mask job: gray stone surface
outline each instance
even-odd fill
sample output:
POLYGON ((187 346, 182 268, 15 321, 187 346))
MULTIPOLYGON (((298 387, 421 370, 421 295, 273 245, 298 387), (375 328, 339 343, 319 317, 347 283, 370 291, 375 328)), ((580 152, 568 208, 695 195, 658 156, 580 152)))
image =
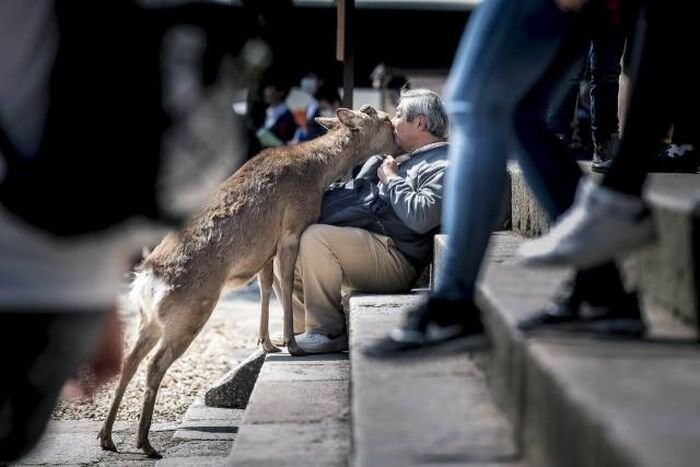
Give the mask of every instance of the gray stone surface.
MULTIPOLYGON (((650 178, 646 197, 652 208, 658 236, 657 244, 630 256, 625 264, 625 270, 632 282, 638 284, 649 298, 689 323, 697 325, 700 308, 700 292, 697 287, 700 282, 696 276, 695 263, 700 257, 700 252, 693 250, 700 248, 700 244, 693 245, 693 229, 700 229, 700 222, 693 223, 693 210, 700 217, 700 175, 686 174, 654 174, 650 178)), ((700 238, 700 232, 695 232, 696 238, 700 238)))
POLYGON ((213 442, 203 443, 196 441, 190 441, 179 444, 176 445, 166 451, 164 457, 170 458, 199 457, 209 457, 213 456, 224 457, 228 455, 231 449, 233 442, 229 440, 218 440, 213 442))
POLYGON ((511 184, 511 210, 512 230, 516 231, 527 236, 536 236, 548 230, 549 224, 549 217, 537 202, 529 187, 525 181, 520 168, 517 163, 508 163, 508 171, 511 184))
POLYGON ((239 422, 242 418, 245 411, 241 409, 236 409, 213 407, 206 406, 202 398, 196 398, 186 412, 184 419, 185 422, 204 420, 229 420, 233 422, 239 422))
POLYGON ((360 466, 388 465, 392 466, 444 464, 475 465, 489 464, 512 465, 518 461, 518 455, 509 423, 491 400, 483 377, 470 355, 463 351, 444 353, 437 351, 424 352, 419 355, 383 360, 370 359, 361 354, 361 349, 383 334, 399 321, 401 311, 416 301, 418 296, 358 296, 351 298, 350 322, 352 369, 352 410, 354 443, 353 464, 360 466))
POLYGON ((314 422, 330 418, 340 418, 345 416, 349 397, 347 380, 343 381, 266 381, 262 380, 255 387, 255 398, 251 398, 245 418, 245 424, 258 423, 314 422))
POLYGON ((244 425, 227 464, 233 466, 316 466, 320 467, 331 466, 346 466, 350 447, 350 429, 346 422, 329 419, 320 422, 310 423, 272 423, 244 425))
POLYGON ((544 466, 659 466, 695 465, 700 457, 700 420, 697 416, 700 405, 700 347, 687 341, 668 342, 668 338, 687 339, 687 328, 678 323, 665 323, 660 337, 654 320, 651 338, 645 341, 606 340, 543 332, 535 333, 526 339, 513 327, 516 322, 534 312, 543 305, 566 275, 564 270, 528 270, 514 263, 513 254, 520 240, 514 235, 499 234, 492 238, 490 263, 481 283, 479 300, 483 308, 486 323, 494 342, 494 351, 489 361, 496 395, 522 430, 526 455, 531 465, 544 466))
MULTIPOLYGON (((207 407, 204 403, 203 398, 197 398, 187 411, 183 420, 172 437, 177 440, 198 440, 202 441, 207 440, 217 441, 211 445, 216 446, 218 441, 226 440, 231 441, 235 439, 245 411, 241 409, 236 409, 207 407)), ((200 443, 204 450, 208 449, 204 443, 200 443)))
POLYGON ((257 377, 266 355, 262 349, 259 349, 254 352, 245 360, 227 374, 211 388, 206 392, 205 399, 206 406, 217 407, 224 407, 241 409, 245 408, 256 381, 257 377))
POLYGON ((292 360, 283 360, 270 357, 262 369, 260 375, 261 380, 268 381, 277 381, 281 382, 290 381, 300 382, 311 381, 347 381, 347 376, 349 371, 350 363, 348 359, 339 359, 329 361, 309 360, 307 356, 304 361, 292 360))
POLYGON ((178 457, 163 459, 157 462, 156 467, 219 467, 226 465, 226 456, 209 456, 207 457, 178 457))
MULTIPOLYGON (((150 467, 155 464, 155 460, 148 459, 144 456, 143 452, 135 447, 135 435, 136 425, 131 422, 116 422, 114 428, 114 440, 119 449, 118 453, 103 451, 96 439, 96 435, 102 425, 100 421, 54 421, 50 422, 45 433, 37 447, 29 454, 13 465, 23 466, 36 465, 60 465, 64 466, 83 465, 124 465, 150 467)), ((154 424, 151 430, 150 441, 161 448, 167 448, 173 444, 171 438, 177 424, 154 424)))
POLYGON ((235 445, 227 460, 227 465, 244 466, 248 465, 263 466, 345 466, 350 452, 349 403, 349 361, 346 353, 299 357, 292 357, 284 352, 267 356, 250 399, 235 445))

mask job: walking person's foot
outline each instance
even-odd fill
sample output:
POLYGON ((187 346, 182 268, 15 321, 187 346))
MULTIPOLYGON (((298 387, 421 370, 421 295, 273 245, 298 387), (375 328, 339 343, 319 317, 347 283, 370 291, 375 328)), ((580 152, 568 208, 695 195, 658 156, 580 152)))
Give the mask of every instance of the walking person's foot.
POLYGON ((615 293, 606 297, 599 297, 594 300, 583 296, 574 283, 566 283, 550 305, 536 314, 518 323, 518 328, 522 331, 528 333, 540 330, 553 330, 565 332, 591 334, 605 336, 634 337, 642 337, 647 329, 639 308, 636 293, 615 293))
POLYGON ((523 264, 541 266, 554 266, 571 265, 581 269, 593 267, 623 255, 654 240, 655 232, 650 211, 640 198, 600 186, 589 180, 584 180, 580 184, 574 204, 558 221, 548 233, 536 239, 524 242, 519 249, 518 255, 523 264))
POLYGON ((364 349, 365 355, 378 358, 395 356, 410 351, 440 346, 458 339, 464 339, 466 348, 472 350, 486 347, 488 343, 480 317, 480 311, 471 300, 462 300, 456 301, 430 297, 407 312, 401 325, 391 331, 382 339, 364 349))

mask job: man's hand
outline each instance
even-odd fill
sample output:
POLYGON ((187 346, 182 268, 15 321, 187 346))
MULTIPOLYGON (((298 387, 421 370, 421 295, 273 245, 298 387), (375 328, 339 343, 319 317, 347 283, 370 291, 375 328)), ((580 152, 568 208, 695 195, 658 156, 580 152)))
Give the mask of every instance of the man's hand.
POLYGON ((392 156, 386 156, 381 166, 377 170, 377 174, 382 183, 386 184, 393 178, 398 178, 398 164, 392 156))
POLYGON ((98 387, 107 381, 120 370, 122 356, 123 340, 122 328, 115 306, 106 315, 102 331, 97 338, 96 347, 89 361, 80 369, 81 378, 74 377, 65 383, 62 393, 63 398, 74 398, 90 396, 96 391, 98 387))
POLYGON ((554 0, 560 10, 567 12, 572 11, 576 12, 580 11, 583 7, 589 0, 554 0))

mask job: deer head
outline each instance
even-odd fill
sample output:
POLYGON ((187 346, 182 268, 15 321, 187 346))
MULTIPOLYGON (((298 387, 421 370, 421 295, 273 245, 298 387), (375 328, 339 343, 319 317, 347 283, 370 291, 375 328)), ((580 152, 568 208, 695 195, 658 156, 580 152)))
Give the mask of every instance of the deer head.
POLYGON ((352 142, 363 149, 364 155, 368 157, 374 154, 388 154, 395 155, 402 152, 395 139, 393 126, 389 117, 385 112, 378 111, 369 105, 365 105, 358 111, 342 108, 337 109, 335 118, 317 117, 315 121, 331 131, 341 128, 349 129, 352 142))

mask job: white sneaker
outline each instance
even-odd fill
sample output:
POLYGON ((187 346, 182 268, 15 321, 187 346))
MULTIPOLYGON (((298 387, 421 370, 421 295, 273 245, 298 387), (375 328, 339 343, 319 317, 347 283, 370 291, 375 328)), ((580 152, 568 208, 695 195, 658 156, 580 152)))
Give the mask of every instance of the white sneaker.
POLYGON ((530 265, 569 265, 581 268, 588 268, 599 265, 639 247, 652 242, 655 237, 654 227, 649 210, 640 198, 597 185, 588 178, 580 183, 574 204, 560 219, 547 234, 539 238, 523 243, 518 252, 521 262, 530 265))
POLYGON ((322 334, 311 332, 306 332, 294 337, 298 347, 305 352, 310 354, 327 353, 340 352, 348 349, 348 338, 347 334, 344 334, 335 338, 331 338, 322 334))

